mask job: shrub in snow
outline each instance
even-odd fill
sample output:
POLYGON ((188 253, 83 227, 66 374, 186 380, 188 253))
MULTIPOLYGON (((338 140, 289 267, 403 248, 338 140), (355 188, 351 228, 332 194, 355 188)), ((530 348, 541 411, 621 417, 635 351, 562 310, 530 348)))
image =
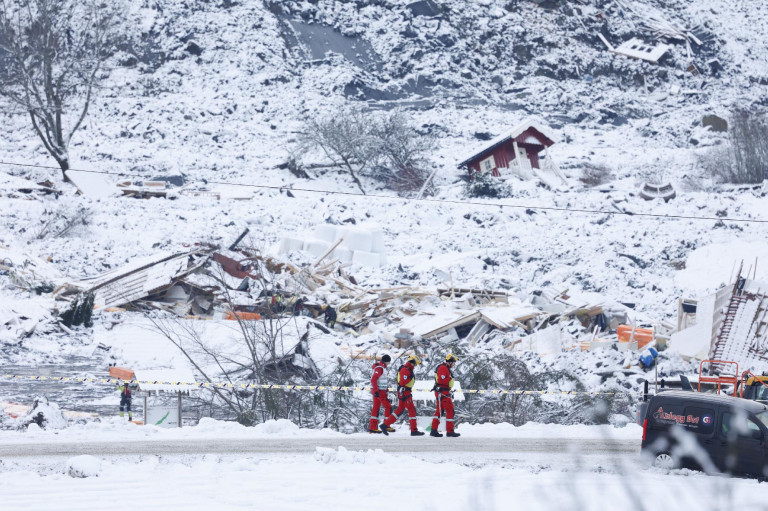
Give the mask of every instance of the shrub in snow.
POLYGON ((601 185, 613 179, 613 173, 611 169, 605 165, 599 164, 585 163, 582 167, 581 177, 579 179, 585 186, 592 187, 601 185))
POLYGON ((630 423, 630 418, 625 415, 621 414, 611 414, 609 418, 609 423, 615 427, 623 427, 630 423))
POLYGON ((26 427, 34 423, 42 429, 62 429, 67 427, 67 422, 57 404, 49 402, 47 398, 43 396, 39 396, 34 399, 34 403, 28 414, 19 420, 21 427, 26 427))
POLYGON ((71 477, 76 478, 97 477, 101 469, 101 461, 93 456, 87 455, 82 455, 71 458, 67 461, 66 473, 71 477))
POLYGON ((92 317, 94 302, 94 293, 88 293, 84 295, 78 295, 71 303, 69 308, 62 312, 60 316, 65 326, 69 327, 82 325, 88 327, 93 326, 92 317))
POLYGON ((356 107, 343 107, 335 111, 332 115, 308 120, 297 147, 297 154, 313 149, 320 150, 326 158, 343 171, 347 172, 363 193, 365 192, 358 176, 364 175, 379 181, 389 188, 401 192, 412 192, 422 189, 430 173, 426 168, 427 159, 436 146, 435 138, 431 134, 419 132, 406 112, 398 110, 390 113, 375 113, 356 107))
POLYGON ((50 238, 62 238, 71 236, 75 234, 85 226, 91 225, 93 214, 92 210, 83 206, 74 207, 68 206, 62 206, 54 210, 46 210, 42 213, 41 220, 41 225, 35 234, 35 238, 39 240, 50 238))
POLYGON ((475 198, 505 198, 510 197, 514 194, 511 185, 506 181, 486 173, 474 173, 468 182, 465 191, 466 197, 475 198))

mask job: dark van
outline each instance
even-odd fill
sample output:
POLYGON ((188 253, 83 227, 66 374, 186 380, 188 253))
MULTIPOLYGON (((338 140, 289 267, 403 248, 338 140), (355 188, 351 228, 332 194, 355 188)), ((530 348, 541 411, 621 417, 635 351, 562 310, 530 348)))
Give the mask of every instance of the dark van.
POLYGON ((768 475, 768 407, 758 402, 722 395, 700 393, 688 391, 668 391, 657 394, 650 399, 643 420, 642 452, 652 457, 654 465, 667 468, 685 467, 704 471, 708 473, 723 473, 754 476, 762 478, 768 475))

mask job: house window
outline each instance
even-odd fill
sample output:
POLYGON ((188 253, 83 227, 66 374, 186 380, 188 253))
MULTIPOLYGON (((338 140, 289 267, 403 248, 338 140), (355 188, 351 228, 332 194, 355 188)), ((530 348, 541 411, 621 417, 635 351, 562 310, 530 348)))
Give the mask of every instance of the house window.
POLYGON ((480 162, 480 168, 482 173, 492 172, 494 168, 496 168, 494 157, 492 155, 485 159, 480 162))

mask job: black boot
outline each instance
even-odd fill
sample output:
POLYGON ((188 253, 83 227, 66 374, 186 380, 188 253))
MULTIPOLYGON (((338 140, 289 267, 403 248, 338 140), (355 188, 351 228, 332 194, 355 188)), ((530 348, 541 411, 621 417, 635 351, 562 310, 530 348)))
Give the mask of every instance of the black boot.
POLYGON ((460 434, 455 432, 449 432, 445 435, 448 437, 460 437, 460 434))
POLYGON ((388 427, 383 423, 381 423, 379 427, 379 430, 386 436, 390 435, 389 434, 388 427))
POLYGON ((430 432, 430 436, 433 437, 443 437, 443 435, 436 430, 431 430, 430 432))
POLYGON ((425 434, 424 432, 416 430, 412 431, 411 431, 410 435, 413 436, 424 436, 425 434))

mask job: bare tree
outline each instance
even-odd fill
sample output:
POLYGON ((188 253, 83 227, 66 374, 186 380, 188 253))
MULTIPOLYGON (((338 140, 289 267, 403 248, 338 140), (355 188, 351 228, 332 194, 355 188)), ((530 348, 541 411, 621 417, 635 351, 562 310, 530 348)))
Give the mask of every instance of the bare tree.
POLYGON ((729 125, 729 143, 711 148, 697 158, 697 166, 701 168, 704 175, 710 174, 716 182, 738 184, 754 184, 759 183, 768 178, 768 120, 765 115, 742 109, 735 109, 732 113, 729 125))
POLYGON ((315 147, 320 148, 328 159, 347 172, 363 194, 366 193, 360 180, 358 174, 365 171, 372 162, 375 154, 374 144, 370 132, 371 117, 361 109, 354 107, 345 107, 338 110, 329 116, 308 121, 307 127, 302 136, 301 144, 307 148, 315 147))
POLYGON ((401 110, 396 110, 391 113, 382 117, 372 125, 372 134, 375 138, 379 149, 378 153, 391 165, 397 169, 403 169, 423 165, 429 152, 435 149, 437 140, 429 133, 419 133, 409 116, 401 110))
MULTIPOLYGON (((293 407, 294 403, 279 395, 283 391, 265 390, 259 386, 277 383, 289 383, 292 377, 297 376, 286 362, 287 355, 291 354, 297 347, 285 345, 299 337, 294 316, 282 314, 267 307, 260 311, 263 319, 258 321, 244 320, 235 312, 238 329, 238 350, 226 351, 206 337, 196 323, 175 318, 159 318, 146 314, 157 330, 173 343, 189 361, 204 381, 208 383, 226 381, 230 387, 211 386, 216 407, 222 407, 244 424, 251 424, 285 415, 285 408, 293 407), (256 388, 243 388, 244 381, 256 388)), ((250 265, 251 271, 262 278, 255 284, 260 289, 272 289, 272 275, 260 258, 254 256, 250 265)), ((210 273, 212 277, 220 282, 228 306, 232 311, 236 308, 223 274, 210 273)))
POLYGON ((430 176, 427 167, 427 157, 436 147, 436 139, 432 134, 419 132, 413 124, 409 116, 400 110, 396 110, 391 113, 382 116, 374 122, 369 123, 376 150, 374 154, 376 158, 377 165, 372 168, 372 177, 383 182, 391 189, 399 192, 420 190, 430 176))
POLYGON ((389 114, 375 114, 356 107, 343 107, 327 117, 310 120, 299 144, 304 148, 319 147, 332 163, 346 171, 365 195, 359 176, 366 175, 397 191, 411 191, 420 189, 430 175, 426 168, 427 156, 436 146, 435 138, 430 134, 422 134, 414 127, 410 118, 402 111, 397 110, 389 114))
POLYGON ((95 85, 112 46, 117 26, 116 3, 97 0, 0 0, 0 94, 19 106, 28 113, 33 127, 46 149, 60 166, 64 180, 68 180, 65 172, 70 166, 69 145, 73 135, 81 126, 87 114, 95 85))
POLYGON ((732 114, 730 129, 730 136, 734 159, 733 169, 730 182, 739 184, 744 183, 759 183, 768 177, 768 126, 765 116, 759 115, 744 109, 737 109, 732 114))

